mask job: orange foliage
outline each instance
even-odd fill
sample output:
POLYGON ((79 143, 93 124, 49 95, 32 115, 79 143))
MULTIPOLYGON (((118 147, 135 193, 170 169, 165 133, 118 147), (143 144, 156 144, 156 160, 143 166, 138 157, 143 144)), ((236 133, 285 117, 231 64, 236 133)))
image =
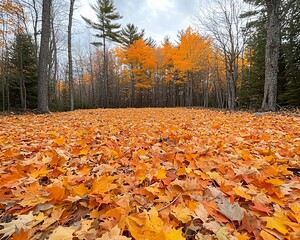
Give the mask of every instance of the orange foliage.
POLYGON ((300 159, 299 116, 289 116, 270 114, 258 116, 248 113, 229 113, 217 111, 175 108, 177 109, 147 109, 85 110, 47 115, 0 116, 0 173, 0 218, 6 221, 1 222, 0 238, 9 239, 133 239, 139 240, 150 239, 168 240, 199 239, 299 239, 300 225, 300 183, 300 159))
POLYGON ((188 28, 181 37, 179 46, 175 52, 174 60, 174 64, 175 68, 182 72, 194 71, 198 71, 208 66, 208 61, 212 54, 211 44, 206 38, 202 37, 196 32, 189 28, 188 28))
POLYGON ((151 46, 148 46, 144 39, 139 39, 132 44, 126 49, 120 49, 122 48, 117 49, 116 53, 122 63, 126 66, 123 70, 124 73, 129 73, 124 76, 131 75, 135 82, 135 87, 147 88, 151 88, 153 83, 154 75, 153 73, 156 67, 155 49, 151 46))

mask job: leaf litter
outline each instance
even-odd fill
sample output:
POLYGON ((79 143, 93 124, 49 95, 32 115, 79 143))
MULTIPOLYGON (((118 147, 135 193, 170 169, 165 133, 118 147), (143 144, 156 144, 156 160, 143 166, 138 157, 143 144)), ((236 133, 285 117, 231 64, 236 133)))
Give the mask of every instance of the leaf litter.
POLYGON ((300 195, 299 174, 300 164, 299 117, 273 114, 269 113, 262 116, 258 116, 243 112, 227 112, 197 109, 173 108, 175 109, 119 109, 79 110, 71 112, 42 115, 0 116, 0 157, 1 161, 0 174, 0 238, 5 239, 165 239, 299 239, 300 225, 300 195))

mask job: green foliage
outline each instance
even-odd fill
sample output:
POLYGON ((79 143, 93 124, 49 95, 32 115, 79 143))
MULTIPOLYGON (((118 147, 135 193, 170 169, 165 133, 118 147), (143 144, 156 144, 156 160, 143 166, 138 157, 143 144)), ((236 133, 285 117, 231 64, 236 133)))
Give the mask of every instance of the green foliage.
POLYGON ((132 44, 134 43, 134 41, 138 40, 144 37, 145 33, 144 29, 142 29, 139 33, 138 27, 137 27, 133 24, 128 24, 122 29, 120 39, 123 46, 128 47, 132 44))
MULTIPOLYGON (((293 0, 282 1, 281 11, 281 44, 278 69, 279 69, 277 87, 278 93, 278 104, 281 106, 291 105, 296 106, 300 106, 300 76, 299 72, 300 68, 300 2, 293 0)), ((239 92, 239 100, 242 107, 259 108, 263 97, 265 62, 265 50, 266 32, 265 25, 266 21, 264 8, 260 8, 260 11, 255 11, 247 12, 241 17, 256 16, 252 22, 249 22, 246 28, 247 38, 247 46, 246 46, 248 54, 247 59, 250 65, 244 70, 241 88, 239 92)), ((251 3, 257 6, 262 6, 263 1, 257 0, 245 0, 245 2, 251 3)))
POLYGON ((93 43, 96 44, 105 44, 105 39, 112 40, 110 41, 116 42, 120 42, 120 29, 121 25, 114 22, 122 18, 116 10, 114 6, 114 2, 111 0, 98 0, 95 5, 91 6, 94 11, 95 11, 98 21, 97 23, 94 22, 87 18, 83 17, 82 17, 87 24, 98 32, 95 37, 102 38, 104 42, 98 43, 93 43))
POLYGON ((26 109, 35 109, 37 106, 37 61, 35 53, 35 46, 30 35, 21 33, 23 34, 17 34, 11 50, 10 55, 10 69, 11 73, 7 77, 9 83, 10 95, 10 104, 13 109, 18 109, 23 108, 22 103, 22 99, 21 88, 25 89, 23 90, 23 101, 26 101, 26 109), (24 83, 22 87, 22 82, 24 83))
POLYGON ((266 29, 263 18, 259 18, 255 22, 251 22, 247 27, 251 30, 248 30, 248 34, 247 49, 246 47, 247 54, 248 66, 244 69, 242 82, 241 87, 239 91, 239 101, 242 107, 251 108, 257 109, 260 108, 263 97, 264 86, 265 72, 265 65, 264 67, 265 55, 266 29))
POLYGON ((284 22, 282 30, 282 46, 284 54, 285 71, 285 75, 286 81, 285 90, 279 95, 279 99, 280 103, 285 104, 296 106, 300 106, 300 51, 300 1, 293 1, 289 6, 286 13, 284 17, 284 22))

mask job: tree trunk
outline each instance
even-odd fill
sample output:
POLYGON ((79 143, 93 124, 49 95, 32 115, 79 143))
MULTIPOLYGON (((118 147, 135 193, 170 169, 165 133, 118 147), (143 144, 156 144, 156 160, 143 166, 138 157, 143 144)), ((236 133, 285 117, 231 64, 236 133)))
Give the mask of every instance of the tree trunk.
POLYGON ((38 112, 41 113, 49 113, 48 100, 48 77, 49 79, 48 72, 49 58, 50 58, 49 54, 49 50, 50 30, 50 24, 51 4, 51 0, 43 0, 42 23, 41 43, 39 56, 38 79, 38 112))
POLYGON ((267 111, 276 111, 277 91, 277 83, 278 67, 278 63, 280 43, 280 31, 279 12, 279 8, 282 0, 266 0, 268 22, 267 23, 267 37, 266 42, 265 65, 265 75, 264 94, 262 106, 262 110, 267 111))
POLYGON ((72 22, 74 7, 75 0, 70 0, 69 20, 68 27, 68 60, 69 72, 68 70, 69 86, 70 104, 70 110, 73 111, 74 109, 74 90, 73 75, 73 71, 72 52, 72 22))

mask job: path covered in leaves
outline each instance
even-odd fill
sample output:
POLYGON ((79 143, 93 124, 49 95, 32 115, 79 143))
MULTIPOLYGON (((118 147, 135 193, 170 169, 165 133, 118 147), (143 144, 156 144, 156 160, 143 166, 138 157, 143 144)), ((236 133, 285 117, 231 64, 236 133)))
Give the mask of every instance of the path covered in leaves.
POLYGON ((229 113, 207 110, 175 108, 177 109, 140 109, 84 110, 66 113, 56 113, 49 115, 28 115, 0 117, 0 218, 0 239, 85 239, 89 240, 128 239, 144 240, 219 239, 262 239, 266 240, 279 239, 300 239, 300 116, 267 115, 258 116, 248 113, 229 113))

